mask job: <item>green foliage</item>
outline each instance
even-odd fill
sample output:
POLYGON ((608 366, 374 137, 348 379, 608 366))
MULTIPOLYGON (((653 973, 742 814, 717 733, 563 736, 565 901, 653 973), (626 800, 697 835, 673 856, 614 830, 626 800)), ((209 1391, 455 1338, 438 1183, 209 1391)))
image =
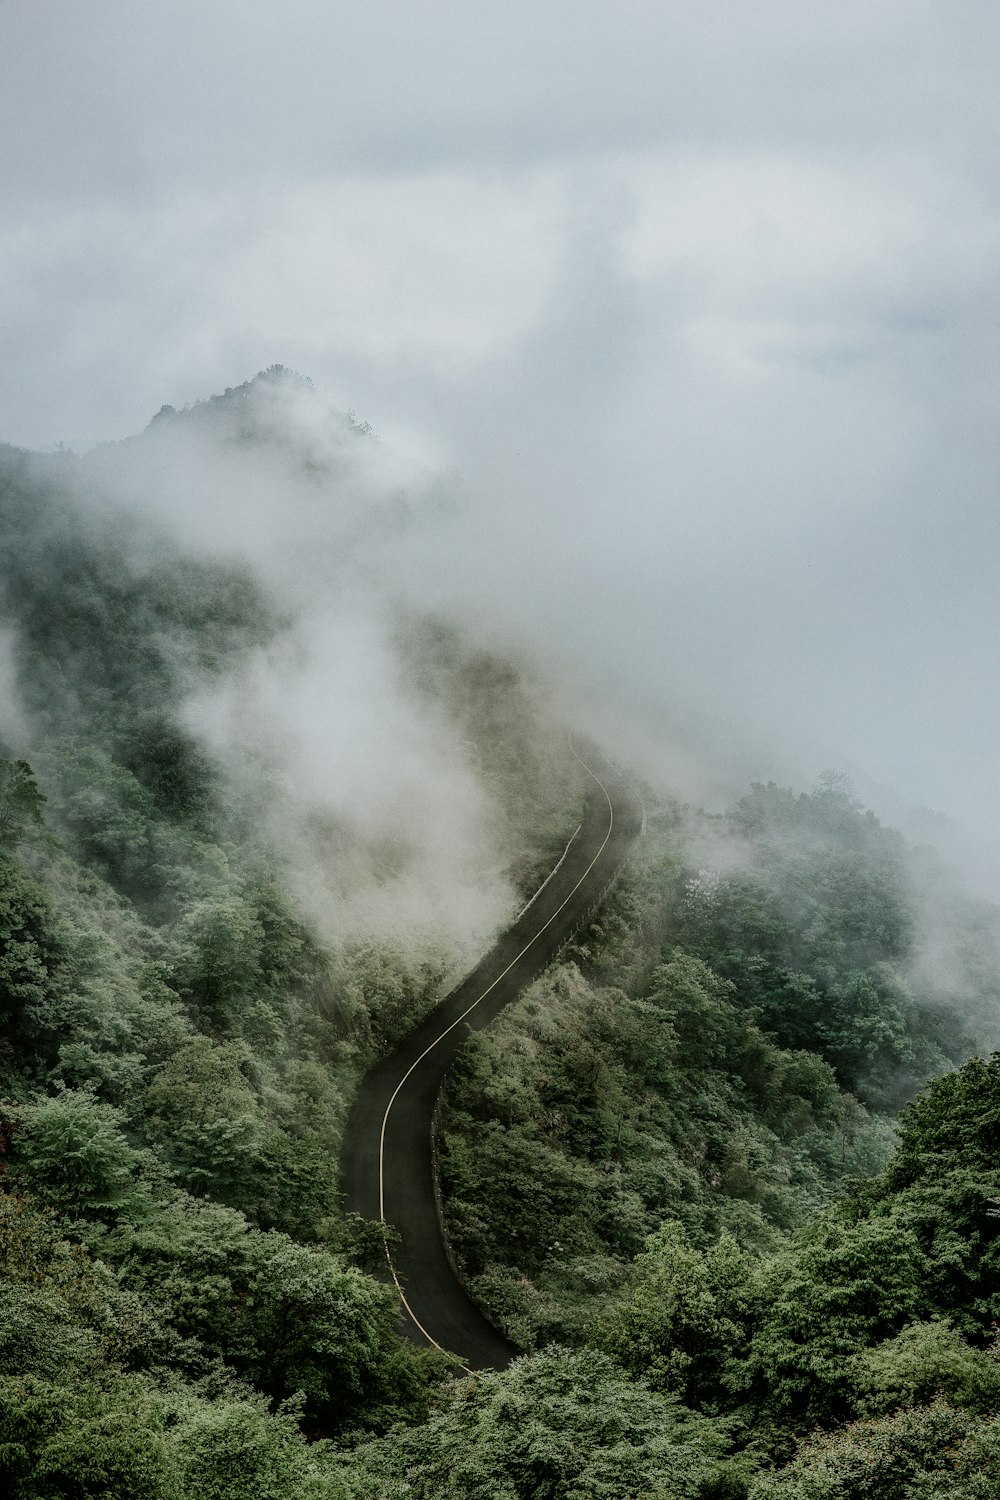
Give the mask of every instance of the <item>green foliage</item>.
POLYGON ((194 1037, 157 1070, 142 1099, 145 1135, 151 1147, 189 1192, 243 1208, 264 1227, 312 1218, 312 1224, 333 1211, 336 1188, 329 1144, 315 1131, 287 1131, 269 1117, 244 1070, 250 1062, 247 1053, 232 1044, 214 1044, 206 1037, 194 1037))
POLYGON ((718 1404, 726 1360, 746 1339, 755 1292, 751 1263, 728 1234, 703 1254, 691 1248, 680 1225, 670 1223, 648 1239, 646 1250, 638 1257, 628 1289, 593 1338, 652 1387, 676 1395, 687 1404, 709 1409, 718 1404))
POLYGON ((27 1374, 19 1377, 0 1376, 0 1482, 12 1500, 62 1500, 66 1497, 111 1497, 118 1500, 272 1500, 346 1500, 347 1491, 336 1475, 327 1444, 307 1445, 299 1428, 296 1404, 273 1412, 264 1399, 238 1387, 211 1394, 194 1385, 183 1390, 156 1387, 149 1379, 106 1372, 98 1379, 77 1377, 72 1385, 27 1374))
POLYGON ((936 997, 915 995, 907 978, 915 963, 913 865, 899 835, 882 827, 835 779, 828 778, 811 796, 760 784, 732 810, 727 827, 717 832, 719 863, 733 864, 732 838, 737 841, 738 865, 730 874, 709 870, 687 880, 676 914, 676 937, 734 984, 742 1002, 755 1008, 761 1023, 784 1046, 819 1051, 836 1069, 841 1082, 874 1102, 899 1103, 916 1083, 941 1069, 967 1042, 957 1035, 958 1051, 942 1051, 950 1044, 941 1026, 936 997))
POLYGON ((31 766, 24 760, 11 761, 0 759, 0 848, 13 846, 32 825, 39 826, 43 823, 42 805, 46 800, 37 785, 31 766))
POLYGON ((891 1167, 890 1180, 895 1189, 924 1179, 935 1178, 958 1166, 995 1173, 1000 1149, 1000 1052, 987 1059, 973 1057, 961 1068, 933 1081, 901 1114, 899 1147, 891 1167))
POLYGON ((236 1394, 210 1402, 190 1398, 180 1401, 171 1409, 170 1450, 182 1494, 216 1500, 299 1500, 306 1492, 319 1466, 310 1457, 293 1410, 270 1411, 266 1401, 236 1394))
MULTIPOLYGON (((298 911, 288 872, 266 836, 288 809, 274 767, 243 766, 241 784, 194 732, 188 702, 241 675, 292 623, 245 568, 190 558, 130 510, 90 504, 88 486, 135 476, 182 437, 217 452, 241 449, 315 482, 332 468, 320 445, 297 447, 283 413, 307 385, 277 368, 185 413, 165 410, 135 446, 78 463, 0 451, 0 593, 29 734, 29 761, 0 760, 0 1194, 0 1484, 17 1500, 76 1495, 337 1500, 388 1495, 743 1500, 755 1467, 754 1496, 978 1500, 997 1491, 1000 1062, 978 1059, 936 1081, 902 1116, 898 1154, 880 1179, 892 1128, 857 1102, 890 1109, 972 1047, 958 1013, 996 1020, 996 920, 826 777, 809 797, 758 785, 723 819, 650 799, 647 835, 626 880, 553 971, 488 1033, 473 1036, 449 1083, 441 1164, 453 1241, 475 1291, 526 1347, 568 1341, 496 1375, 443 1384, 450 1367, 398 1340, 395 1295, 361 1268, 382 1269, 382 1231, 344 1223, 336 1171, 347 1104, 359 1070, 398 1041, 437 999, 458 955, 431 935, 369 936, 327 951, 298 911)), ((564 847, 581 791, 572 760, 527 676, 447 623, 400 611, 395 649, 407 692, 435 724, 449 724, 481 788, 498 864, 527 895, 564 847)), ((357 869, 386 865, 378 849, 357 856, 357 869)))
POLYGON ((216 1025, 239 1014, 257 991, 260 981, 260 964, 264 942, 264 929, 251 905, 234 892, 209 897, 188 908, 175 934, 181 949, 178 977, 182 989, 192 994, 196 1002, 216 1025))
POLYGON ((846 1172, 881 1163, 883 1133, 836 1085, 830 1069, 813 1054, 783 1052, 765 1037, 735 1002, 731 988, 700 961, 675 949, 666 963, 646 972, 639 995, 593 985, 574 966, 565 966, 537 985, 487 1033, 471 1038, 449 1081, 441 1166, 453 1244, 493 1310, 522 1342, 584 1337, 648 1236, 666 1219, 677 1220, 701 1248, 727 1231, 746 1247, 769 1248, 846 1172))
MULTIPOLYGON (((193 1500, 241 1493, 296 1500, 303 1496, 325 1497, 343 1493, 326 1475, 330 1467, 323 1443, 307 1449, 300 1429, 301 1401, 273 1410, 267 1398, 240 1384, 198 1341, 155 1319, 147 1296, 125 1291, 106 1267, 62 1235, 55 1214, 38 1212, 26 1200, 0 1196, 0 1477, 4 1493, 26 1500, 71 1495, 149 1496, 193 1500)), ((160 1316, 169 1317, 173 1309, 161 1303, 160 1316)))
POLYGON ((345 1468, 351 1495, 359 1498, 405 1493, 417 1500, 537 1500, 634 1500, 638 1496, 696 1500, 719 1467, 716 1460, 725 1440, 676 1405, 626 1378, 609 1358, 594 1351, 573 1353, 552 1349, 518 1362, 506 1373, 474 1378, 458 1388, 443 1409, 422 1426, 394 1435, 393 1441, 359 1448, 345 1468))
POLYGON ((66 1238, 63 1224, 51 1211, 41 1212, 28 1200, 4 1197, 0 1199, 0 1272, 6 1291, 1 1374, 19 1375, 25 1373, 71 1382, 112 1370, 140 1370, 154 1363, 189 1359, 174 1332, 156 1318, 138 1295, 122 1287, 106 1265, 96 1260, 78 1243, 66 1238))
POLYGON ((92 1313, 101 1303, 99 1288, 100 1278, 82 1247, 67 1240, 55 1215, 51 1211, 41 1212, 25 1199, 0 1194, 0 1271, 7 1282, 39 1288, 49 1285, 56 1287, 74 1313, 81 1316, 92 1313))
POLYGON ((170 1455, 161 1412, 141 1381, 120 1378, 107 1387, 88 1382, 72 1387, 28 1376, 0 1379, 0 1473, 13 1500, 47 1500, 70 1495, 104 1497, 110 1500, 183 1500, 183 1494, 170 1455))
POLYGON ((941 1318, 926 1323, 910 1324, 891 1340, 864 1351, 857 1358, 853 1380, 860 1408, 869 1413, 880 1414, 906 1407, 929 1404, 934 1398, 944 1398, 955 1406, 980 1412, 995 1411, 1000 1405, 1000 1361, 995 1344, 987 1352, 971 1346, 941 1318))
POLYGON ((6 1281, 0 1285, 0 1369, 51 1380, 99 1363, 99 1343, 93 1331, 79 1326, 73 1319, 66 1301, 53 1291, 6 1281))
POLYGON ((976 1416, 940 1402, 904 1411, 892 1417, 868 1420, 848 1425, 836 1434, 820 1434, 805 1444, 794 1462, 774 1475, 761 1475, 750 1489, 750 1500, 992 1500, 1000 1488, 1000 1422, 993 1418, 976 1416))
POLYGON ((915 1234, 881 1216, 848 1224, 829 1213, 810 1226, 793 1246, 775 1258, 764 1277, 758 1325, 734 1381, 745 1389, 752 1405, 763 1415, 797 1431, 839 1420, 852 1413, 854 1356, 932 1311, 925 1285, 926 1260, 915 1234))
POLYGON ((52 731, 102 739, 109 751, 123 745, 162 811, 177 810, 179 762, 197 766, 197 749, 171 712, 189 688, 192 672, 213 673, 227 660, 272 638, 281 623, 263 591, 245 570, 231 565, 191 560, 134 514, 79 504, 76 491, 81 472, 33 460, 0 468, 0 574, 6 609, 18 629, 19 684, 29 710, 52 731))
POLYGON ((50 897, 44 888, 0 855, 0 1027, 8 1052, 27 1043, 38 1045, 38 1029, 32 1024, 34 1016, 47 1002, 65 988, 68 956, 65 933, 58 920, 50 897))
POLYGON ((339 966, 339 1003, 351 1019, 353 1036, 364 1045, 380 1053, 389 1051, 412 1027, 416 1025, 441 997, 441 984, 446 972, 445 956, 439 948, 429 945, 416 952, 401 953, 384 942, 370 940, 350 946, 342 955, 339 966))
POLYGON ((240 1052, 230 1044, 213 1044, 207 1037, 197 1036, 175 1053, 158 1070, 144 1093, 147 1138, 192 1192, 209 1193, 222 1201, 237 1201, 244 1195, 259 1196, 264 1186, 268 1124, 254 1091, 240 1067, 240 1052))
POLYGON ((309 1239, 321 1234, 337 1203, 336 1154, 343 1103, 327 1074, 314 1065, 289 1061, 283 1069, 284 1077, 274 1077, 265 1099, 247 1074, 255 1072, 252 1055, 246 1045, 213 1042, 198 1035, 181 1047, 157 1069, 142 1096, 143 1132, 151 1148, 191 1193, 243 1208, 260 1226, 288 1228, 309 1239))
POLYGON ((115 762, 107 751, 92 745, 56 740, 42 758, 51 774, 53 814, 84 863, 98 870, 117 887, 147 898, 157 887, 155 871, 164 857, 158 845, 154 798, 129 770, 115 762))
POLYGON ((61 1090, 52 1097, 40 1096, 12 1114, 8 1127, 14 1134, 13 1165, 38 1197, 69 1216, 141 1216, 149 1207, 148 1193, 138 1178, 146 1160, 130 1145, 122 1132, 124 1112, 98 1100, 87 1090, 61 1090))
POLYGON ((174 1326, 270 1397, 281 1400, 302 1392, 311 1423, 329 1431, 364 1420, 378 1425, 390 1411, 421 1402, 423 1383, 414 1365, 397 1356, 395 1295, 319 1247, 306 1247, 279 1233, 255 1231, 242 1214, 215 1204, 177 1199, 146 1223, 132 1231, 123 1245, 122 1274, 130 1285, 168 1311, 174 1326))
MULTIPOLYGON (((996 1300, 1000 1292, 1000 1225, 990 1212, 990 1199, 1000 1191, 1000 1174, 987 1176, 958 1169, 938 1179, 877 1201, 885 1185, 876 1183, 872 1192, 872 1217, 881 1216, 917 1240, 923 1254, 927 1295, 936 1313, 946 1316, 964 1336, 980 1343, 989 1341, 996 1316, 996 1300)), ((860 1212, 865 1212, 863 1195, 860 1212)))

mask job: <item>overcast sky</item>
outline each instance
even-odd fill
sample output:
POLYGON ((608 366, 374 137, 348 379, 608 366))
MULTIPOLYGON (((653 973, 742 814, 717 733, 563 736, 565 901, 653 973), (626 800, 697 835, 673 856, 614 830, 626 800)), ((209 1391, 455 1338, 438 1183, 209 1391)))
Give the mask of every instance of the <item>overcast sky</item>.
POLYGON ((227 0, 0 0, 0 440, 36 447, 81 446, 141 429, 164 401, 180 407, 279 361, 304 373, 417 467, 447 470, 468 509, 448 543, 469 604, 491 601, 564 675, 642 737, 745 751, 749 771, 806 778, 834 764, 1000 837, 1000 528, 997 477, 1000 9, 993 0, 687 0, 586 0, 237 4, 227 0))

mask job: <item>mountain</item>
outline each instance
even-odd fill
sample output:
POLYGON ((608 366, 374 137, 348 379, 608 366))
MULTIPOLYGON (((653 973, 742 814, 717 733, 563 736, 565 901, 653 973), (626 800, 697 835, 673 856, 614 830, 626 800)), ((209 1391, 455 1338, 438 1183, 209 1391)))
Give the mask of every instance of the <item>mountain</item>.
POLYGON ((435 475, 408 486, 369 428, 330 406, 303 378, 277 367, 190 409, 162 408, 143 433, 82 456, 0 451, 0 1471, 12 1496, 442 1496, 919 1497, 993 1494, 1000 1457, 994 1329, 999 1314, 996 1024, 1000 991, 997 916, 925 848, 912 848, 832 776, 807 793, 759 783, 714 815, 645 785, 646 833, 612 896, 539 982, 457 1057, 439 1119, 438 1158, 451 1251, 474 1297, 525 1354, 506 1372, 463 1379, 446 1356, 414 1349, 400 1336, 381 1229, 344 1213, 337 1183, 344 1130, 359 1078, 418 1023, 537 888, 579 822, 583 791, 552 685, 416 577, 411 542, 432 548, 454 498, 435 475))

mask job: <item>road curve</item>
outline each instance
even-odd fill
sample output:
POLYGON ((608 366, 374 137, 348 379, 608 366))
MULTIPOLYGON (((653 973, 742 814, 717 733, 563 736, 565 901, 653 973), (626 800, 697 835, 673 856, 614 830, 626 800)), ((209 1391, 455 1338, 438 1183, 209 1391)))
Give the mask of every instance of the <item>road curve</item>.
POLYGON ((458 1355, 467 1369, 504 1368, 518 1352, 471 1301, 454 1272, 443 1236, 436 1193, 431 1135, 435 1108, 445 1074, 470 1031, 484 1029, 506 1005, 537 978, 601 900, 641 831, 642 808, 636 795, 610 763, 593 750, 574 750, 591 778, 584 819, 558 866, 533 900, 475 968, 388 1057, 377 1064, 362 1081, 346 1127, 342 1174, 346 1210, 395 1226, 402 1242, 387 1253, 388 1272, 400 1293, 403 1332, 418 1345, 438 1347, 458 1355))

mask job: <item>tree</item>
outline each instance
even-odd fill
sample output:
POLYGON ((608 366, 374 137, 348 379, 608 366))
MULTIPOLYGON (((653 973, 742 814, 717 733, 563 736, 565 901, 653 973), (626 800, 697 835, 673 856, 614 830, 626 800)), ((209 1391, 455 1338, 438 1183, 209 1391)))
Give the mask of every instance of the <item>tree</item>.
POLYGON ((850 972, 844 981, 832 987, 825 998, 822 1016, 817 1021, 815 1036, 842 1077, 856 1083, 872 1075, 886 1079, 903 1065, 914 1061, 914 1049, 910 1034, 912 1000, 899 980, 884 965, 879 969, 850 972))
POLYGON ((394 1293, 321 1248, 301 1246, 282 1233, 254 1231, 242 1214, 217 1204, 179 1197, 131 1235, 123 1264, 127 1283, 169 1311, 172 1322, 185 1337, 195 1339, 276 1402, 303 1393, 310 1423, 330 1432, 361 1420, 382 1421, 388 1408, 419 1401, 423 1384, 417 1368, 394 1334, 398 1303, 394 1293))
POLYGON ((170 1449, 185 1496, 209 1497, 216 1500, 300 1500, 314 1467, 293 1413, 285 1410, 272 1414, 266 1401, 240 1392, 209 1402, 190 1398, 177 1400, 170 1430, 170 1449))
POLYGON ((251 904, 235 893, 206 898, 187 911, 176 933, 183 954, 178 965, 180 983, 214 1023, 226 1025, 238 1018, 241 1009, 262 985, 260 962, 264 941, 264 929, 251 904))
POLYGON ((974 1056, 956 1071, 934 1080, 901 1112, 898 1149, 887 1175, 887 1183, 894 1191, 926 1178, 935 1179, 955 1167, 994 1173, 1000 1156, 1000 1052, 986 1059, 974 1056))
POLYGON ((817 1434, 802 1445, 794 1461, 776 1473, 761 1475, 750 1487, 750 1500, 993 1500, 1000 1489, 1000 1423, 994 1418, 980 1417, 937 1401, 933 1405, 904 1410, 891 1417, 871 1419, 849 1424, 836 1433, 817 1434))
POLYGON ((143 1382, 136 1378, 113 1378, 103 1385, 94 1380, 79 1380, 72 1387, 29 1376, 0 1378, 0 1477, 11 1500, 55 1500, 67 1496, 108 1500, 184 1500, 167 1445, 162 1413, 143 1382))
POLYGON ((816 1220, 794 1246, 774 1258, 761 1285, 760 1320, 735 1383, 741 1383, 760 1414, 794 1430, 837 1421, 853 1414, 852 1357, 932 1311, 927 1289, 927 1260, 914 1230, 883 1215, 846 1223, 833 1211, 816 1220))
POLYGON ((24 760, 11 761, 0 759, 0 848, 14 846, 29 825, 41 825, 43 821, 42 806, 46 799, 37 786, 31 766, 24 760))
POLYGON ((745 1340, 752 1296, 750 1262, 727 1234, 705 1255, 691 1248, 680 1224, 671 1223, 648 1238, 646 1251, 636 1261, 634 1281, 594 1340, 655 1389, 672 1393, 691 1405, 717 1406, 720 1400, 723 1368, 745 1340))
POLYGON ((52 1096, 39 1095, 17 1112, 13 1164, 43 1201, 70 1215, 143 1215, 149 1208, 149 1194, 139 1179, 145 1156, 133 1148, 122 1133, 125 1117, 123 1111, 99 1101, 90 1090, 64 1089, 52 1096))
POLYGON ((1000 1404, 1000 1351, 995 1344, 987 1352, 971 1347, 943 1318, 907 1326, 896 1337, 856 1356, 854 1379, 859 1405, 866 1414, 884 1414, 904 1407, 922 1405, 942 1397, 954 1405, 981 1412, 995 1411, 1000 1404))
POLYGON ((64 740, 56 741, 45 756, 51 781, 53 809, 61 828, 67 832, 78 857, 107 876, 117 888, 147 896, 157 888, 154 872, 160 855, 156 845, 156 811, 152 797, 128 770, 116 763, 106 751, 91 744, 64 740))
POLYGON ((241 1070, 239 1053, 230 1045, 215 1045, 205 1036, 196 1036, 162 1065, 145 1091, 147 1139, 193 1193, 206 1193, 247 1207, 260 1188, 261 1154, 267 1123, 252 1087, 241 1070))
POLYGON ((0 856, 0 1028, 9 1032, 12 1043, 23 1043, 25 1031, 35 1031, 37 1048, 37 1016, 51 996, 65 988, 68 947, 65 931, 58 919, 51 899, 45 890, 8 860, 0 856))
POLYGON ((709 1424, 630 1378, 606 1355, 595 1351, 573 1352, 552 1348, 516 1362, 507 1372, 474 1377, 457 1388, 443 1409, 422 1426, 394 1433, 392 1442, 358 1448, 344 1469, 359 1479, 356 1492, 362 1495, 407 1494, 415 1500, 510 1500, 634 1500, 640 1496, 669 1496, 671 1500, 696 1500, 718 1468, 717 1457, 726 1442, 709 1424))

